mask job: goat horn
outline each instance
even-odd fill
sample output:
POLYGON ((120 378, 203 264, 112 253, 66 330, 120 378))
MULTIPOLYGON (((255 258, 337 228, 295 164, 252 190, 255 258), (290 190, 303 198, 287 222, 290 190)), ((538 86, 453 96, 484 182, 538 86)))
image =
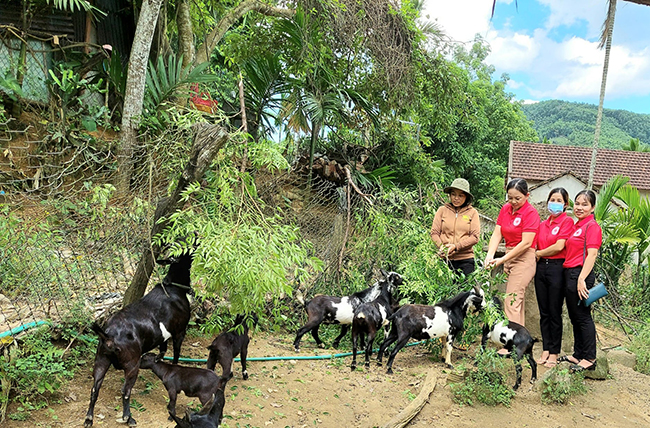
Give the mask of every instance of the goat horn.
POLYGON ((216 397, 214 393, 211 398, 203 407, 199 413, 201 415, 205 415, 209 414, 215 402, 215 399, 216 397))
POLYGON ((388 278, 388 274, 384 269, 380 269, 380 271, 384 277, 388 278))

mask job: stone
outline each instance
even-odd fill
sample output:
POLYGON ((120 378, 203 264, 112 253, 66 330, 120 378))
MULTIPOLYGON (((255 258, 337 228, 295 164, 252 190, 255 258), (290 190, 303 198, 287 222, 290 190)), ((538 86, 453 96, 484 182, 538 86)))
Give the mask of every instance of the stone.
POLYGON ((599 350, 598 349, 596 361, 597 363, 595 370, 588 370, 584 371, 585 378, 599 380, 603 380, 607 379, 609 372, 609 365, 608 356, 606 352, 599 350))
POLYGON ((617 363, 629 368, 633 369, 636 365, 637 359, 635 354, 623 348, 616 348, 611 350, 607 354, 608 358, 611 363, 617 363))

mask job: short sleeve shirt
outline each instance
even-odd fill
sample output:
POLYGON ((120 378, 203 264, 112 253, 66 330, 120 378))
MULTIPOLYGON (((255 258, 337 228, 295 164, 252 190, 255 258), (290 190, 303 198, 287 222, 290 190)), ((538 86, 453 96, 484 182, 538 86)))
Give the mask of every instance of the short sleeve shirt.
MULTIPOLYGON (((502 208, 497 219, 497 225, 501 226, 501 231, 505 241, 506 247, 514 247, 520 243, 522 239, 522 233, 527 232, 537 233, 539 228, 540 218, 535 208, 527 201, 517 212, 512 213, 512 207, 510 203, 506 203, 502 208)), ((537 236, 530 247, 535 248, 537 241, 537 236)))
MULTIPOLYGON (((549 247, 555 244, 559 240, 567 240, 574 230, 574 221, 564 212, 555 218, 551 216, 540 224, 539 231, 537 237, 537 248, 541 250, 549 247)), ((552 256, 544 257, 550 259, 565 259, 566 255, 566 247, 562 251, 552 256)))
POLYGON ((584 219, 577 222, 574 227, 573 232, 567 240, 565 245, 566 253, 565 261, 563 264, 564 267, 569 268, 578 267, 583 265, 583 255, 586 254, 586 249, 593 248, 600 248, 602 241, 602 230, 592 214, 584 219))

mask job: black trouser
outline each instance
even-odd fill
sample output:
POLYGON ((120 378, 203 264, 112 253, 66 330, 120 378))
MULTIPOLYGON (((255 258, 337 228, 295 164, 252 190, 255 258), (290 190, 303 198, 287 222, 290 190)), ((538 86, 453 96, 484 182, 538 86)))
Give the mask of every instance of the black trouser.
MULTIPOLYGON (((574 340, 574 352, 573 356, 577 359, 595 360, 596 356, 596 334, 595 325, 591 313, 591 306, 585 306, 580 302, 580 298, 577 291, 577 283, 582 267, 565 268, 565 294, 568 313, 573 326, 574 340)), ((587 289, 591 289, 594 285, 595 281, 595 276, 593 270, 586 278, 586 283, 587 289)))
POLYGON ((468 276, 475 271, 475 260, 472 258, 468 259, 460 260, 447 260, 447 263, 451 270, 455 273, 460 276, 460 273, 462 273, 466 276, 468 276))
POLYGON ((563 265, 564 259, 547 259, 543 258, 538 261, 535 276, 535 288, 540 315, 540 327, 543 343, 543 350, 547 351, 551 354, 559 354, 561 349, 562 337, 562 308, 564 301, 564 270, 563 265))

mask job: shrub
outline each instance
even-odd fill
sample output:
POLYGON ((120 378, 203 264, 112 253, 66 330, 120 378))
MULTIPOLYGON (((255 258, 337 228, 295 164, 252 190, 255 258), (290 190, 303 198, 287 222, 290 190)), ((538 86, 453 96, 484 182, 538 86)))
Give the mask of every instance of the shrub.
POLYGON ((636 355, 637 359, 635 370, 645 374, 650 374, 650 328, 647 323, 646 326, 638 332, 633 339, 631 349, 636 355))
POLYGON ((584 375, 580 373, 576 374, 570 374, 568 369, 559 370, 555 369, 548 374, 544 379, 541 394, 542 402, 546 404, 567 404, 572 396, 583 394, 588 391, 584 382, 584 375))
POLYGON ((466 368, 464 382, 460 383, 455 383, 451 385, 454 401, 460 404, 473 405, 477 402, 491 406, 495 406, 499 404, 509 407, 511 400, 515 394, 511 387, 506 384, 506 380, 503 374, 505 367, 503 359, 497 356, 494 350, 487 350, 484 352, 476 354, 477 366, 474 370, 466 368))

